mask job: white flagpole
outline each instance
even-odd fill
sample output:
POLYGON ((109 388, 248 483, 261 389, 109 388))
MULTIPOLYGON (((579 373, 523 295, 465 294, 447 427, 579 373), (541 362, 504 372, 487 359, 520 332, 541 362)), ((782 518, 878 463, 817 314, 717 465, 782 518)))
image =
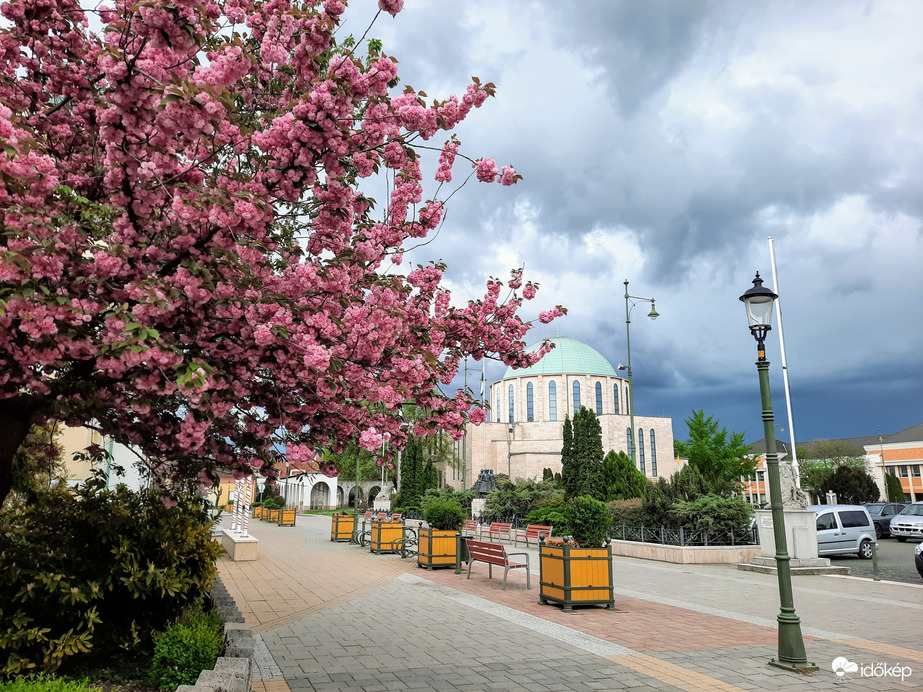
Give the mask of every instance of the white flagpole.
POLYGON ((482 468, 487 469, 487 425, 490 419, 490 415, 487 409, 486 404, 487 389, 486 384, 486 353, 482 358, 482 392, 482 407, 487 417, 484 422, 483 441, 484 458, 482 468))
MULTIPOLYGON (((788 376, 782 317, 781 299, 777 298, 775 302, 778 318, 779 336, 781 356, 783 380, 787 409, 790 439, 792 451, 792 467, 795 486, 800 489, 800 475, 795 442, 796 442, 791 401, 790 386, 788 376)), ((770 235, 768 239, 770 252, 771 268, 774 290, 778 294, 780 293, 777 275, 773 239, 770 235)))

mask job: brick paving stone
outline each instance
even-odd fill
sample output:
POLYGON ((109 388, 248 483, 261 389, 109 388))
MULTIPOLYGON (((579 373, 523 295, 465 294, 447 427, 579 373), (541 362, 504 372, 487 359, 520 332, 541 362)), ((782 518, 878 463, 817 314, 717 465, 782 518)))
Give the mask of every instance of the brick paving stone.
MULTIPOLYGON (((811 676, 798 676, 766 665, 776 652, 778 596, 776 579, 714 565, 673 565, 621 558, 615 559, 617 613, 589 607, 567 615, 559 607, 537 605, 538 589, 525 590, 524 575, 512 572, 508 589, 478 573, 467 579, 448 570, 425 572, 397 556, 376 556, 350 545, 329 542, 329 518, 303 517, 295 529, 258 524, 250 531, 260 539, 259 559, 246 564, 220 560, 221 575, 249 624, 259 633, 284 678, 254 680, 253 692, 299 692, 313 690, 376 692, 438 692, 592 690, 829 690, 899 690, 923 688, 923 629, 894 628, 893 622, 918 621, 923 612, 923 591, 914 587, 820 577, 794 578, 796 606, 801 617, 808 656, 822 668, 811 676), (847 683, 838 681, 829 664, 839 655, 861 662, 914 661, 917 679, 906 684, 852 677, 847 683)), ((534 585, 538 582, 537 556, 533 553, 534 585)))

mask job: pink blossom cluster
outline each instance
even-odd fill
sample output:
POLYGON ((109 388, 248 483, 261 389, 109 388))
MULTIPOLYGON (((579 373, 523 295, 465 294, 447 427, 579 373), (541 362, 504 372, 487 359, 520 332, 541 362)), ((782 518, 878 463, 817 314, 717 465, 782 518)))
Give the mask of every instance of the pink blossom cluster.
MULTIPOLYGON (((407 442, 398 411, 410 401, 427 413, 416 425, 421 435, 444 430, 458 437, 467 421, 484 417, 467 392, 447 397, 440 388, 454 378, 463 357, 496 358, 516 368, 531 365, 542 354, 524 352, 529 323, 518 316, 522 301, 534 298, 536 287, 514 270, 505 299, 501 280, 490 279, 483 297, 454 307, 439 262, 396 273, 405 245, 440 227, 445 201, 426 196, 417 141, 449 131, 494 94, 494 85, 474 79, 461 95, 428 102, 412 88, 392 95, 398 62, 378 51, 350 50, 334 38, 347 9, 341 0, 306 3, 248 0, 183 0, 172 5, 120 2, 98 14, 104 31, 94 32, 78 0, 9 0, 0 9, 0 141, 0 404, 0 450, 16 449, 15 422, 56 418, 78 426, 94 419, 106 435, 144 451, 160 479, 207 481, 221 468, 237 477, 257 471, 272 482, 285 459, 333 475, 337 469, 319 461, 315 450, 340 450, 350 441, 375 450, 387 439, 388 456, 407 442), (380 209, 360 191, 358 180, 375 175, 388 176, 391 192, 380 209)), ((508 185, 521 178, 512 168, 483 157, 476 162, 478 179, 508 185)), ((440 152, 436 182, 449 182, 460 142, 452 135, 440 152)), ((397 15, 403 0, 379 0, 382 12, 397 15)), ((565 312, 559 306, 538 316, 544 323, 565 312)))

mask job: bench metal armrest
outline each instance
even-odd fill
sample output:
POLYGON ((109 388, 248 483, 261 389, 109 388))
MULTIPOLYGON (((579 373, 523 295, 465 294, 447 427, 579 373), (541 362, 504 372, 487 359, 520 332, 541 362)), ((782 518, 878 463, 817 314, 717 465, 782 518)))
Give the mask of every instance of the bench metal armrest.
POLYGON ((510 556, 522 555, 526 557, 526 561, 528 564, 529 560, 529 553, 525 552, 515 552, 511 553, 507 553, 507 558, 512 557, 510 556))

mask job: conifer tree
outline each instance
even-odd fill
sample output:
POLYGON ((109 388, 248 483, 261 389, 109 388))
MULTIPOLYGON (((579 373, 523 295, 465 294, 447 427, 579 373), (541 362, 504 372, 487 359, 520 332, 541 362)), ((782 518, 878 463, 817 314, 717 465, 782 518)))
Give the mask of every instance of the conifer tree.
POLYGON ((603 453, 601 426, 595 413, 591 410, 582 406, 575 415, 573 429, 573 454, 575 474, 574 496, 588 496, 600 500, 604 500, 606 496, 603 474, 603 453))
POLYGON ((561 475, 566 499, 576 496, 576 470, 574 466, 573 449, 573 427, 569 415, 566 414, 563 429, 563 441, 561 454, 562 466, 561 475))

